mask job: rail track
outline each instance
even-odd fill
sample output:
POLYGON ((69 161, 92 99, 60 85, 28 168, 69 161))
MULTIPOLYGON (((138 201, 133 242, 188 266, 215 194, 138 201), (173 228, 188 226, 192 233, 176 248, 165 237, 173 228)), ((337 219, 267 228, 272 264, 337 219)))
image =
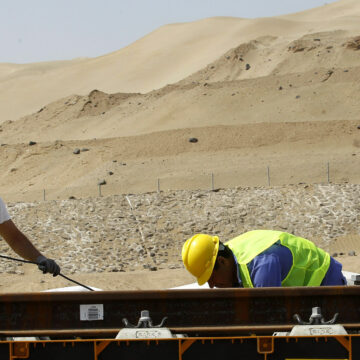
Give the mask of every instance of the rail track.
POLYGON ((313 287, 238 289, 223 289, 140 291, 55 292, 7 294, 0 295, 0 336, 10 334, 14 335, 56 333, 87 335, 93 334, 111 334, 124 326, 122 321, 125 317, 132 323, 136 323, 142 310, 149 310, 154 323, 159 323, 163 317, 167 317, 166 326, 171 329, 199 335, 219 334, 223 335, 258 331, 263 334, 270 334, 275 329, 285 329, 294 325, 293 315, 298 314, 305 320, 314 306, 321 307, 324 318, 331 318, 335 313, 339 313, 338 321, 353 330, 360 329, 360 286, 347 286, 345 287, 313 287), (81 321, 80 309, 86 305, 99 305, 92 310, 103 313, 81 321))
POLYGON ((0 359, 68 359, 89 359, 94 360, 147 358, 166 359, 217 359, 222 356, 231 358, 238 353, 237 358, 250 360, 308 359, 360 359, 360 286, 347 286, 343 287, 224 289, 141 291, 54 292, 13 294, 0 294, 0 359), (337 322, 343 325, 348 334, 342 335, 317 332, 315 336, 275 336, 276 331, 286 335, 295 325, 294 314, 298 314, 303 319, 307 319, 313 307, 321 307, 323 317, 330 320, 336 313, 340 313, 337 322), (116 334, 124 327, 123 318, 133 325, 138 322, 141 311, 147 309, 155 325, 167 317, 165 326, 180 336, 166 339, 144 338, 115 339, 116 334))

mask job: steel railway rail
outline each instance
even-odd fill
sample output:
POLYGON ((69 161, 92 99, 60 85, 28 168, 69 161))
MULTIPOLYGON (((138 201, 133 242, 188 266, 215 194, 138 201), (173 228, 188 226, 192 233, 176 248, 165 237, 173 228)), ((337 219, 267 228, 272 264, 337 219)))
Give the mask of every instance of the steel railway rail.
MULTIPOLYGON (((360 359, 360 287, 356 286, 341 287, 224 289, 142 291, 54 292, 42 293, 0 294, 0 359, 82 359, 102 360, 113 359, 135 359, 145 356, 158 359, 196 359, 200 358, 215 359, 226 356, 249 360, 254 359, 360 359), (313 307, 320 307, 324 318, 329 319, 339 312, 338 323, 343 325, 349 334, 341 335, 317 329, 313 336, 286 336, 295 324, 293 314, 297 314, 303 319, 307 319, 313 307), (169 338, 157 338, 155 329, 145 338, 114 339, 119 330, 124 328, 123 318, 129 323, 136 324, 143 309, 149 310, 152 320, 157 324, 167 317, 165 325, 176 336, 169 338), (273 335, 280 332, 281 337, 273 335)), ((139 332, 146 333, 141 328, 139 332)))
POLYGON ((97 329, 107 330, 123 328, 122 318, 126 318, 132 323, 136 323, 142 310, 149 310, 154 322, 159 322, 163 317, 167 317, 166 327, 188 329, 195 328, 240 327, 248 328, 270 326, 271 328, 294 325, 293 315, 298 314, 305 319, 315 306, 321 307, 324 317, 331 318, 335 313, 339 313, 339 322, 355 328, 360 322, 360 286, 347 286, 345 287, 313 287, 234 289, 170 290, 152 291, 108 291, 86 292, 57 292, 6 294, 0 294, 0 336, 8 331, 16 332, 29 331, 85 331, 97 329), (91 311, 84 320, 80 316, 83 309, 91 311))

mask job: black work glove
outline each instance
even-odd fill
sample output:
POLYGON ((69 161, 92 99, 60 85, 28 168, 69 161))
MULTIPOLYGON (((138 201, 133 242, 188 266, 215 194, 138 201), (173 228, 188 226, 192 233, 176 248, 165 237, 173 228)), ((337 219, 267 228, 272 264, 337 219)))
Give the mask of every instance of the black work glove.
POLYGON ((41 255, 37 257, 36 262, 38 264, 38 268, 45 274, 46 273, 50 273, 54 275, 52 276, 56 276, 60 274, 60 268, 58 264, 53 260, 41 255))

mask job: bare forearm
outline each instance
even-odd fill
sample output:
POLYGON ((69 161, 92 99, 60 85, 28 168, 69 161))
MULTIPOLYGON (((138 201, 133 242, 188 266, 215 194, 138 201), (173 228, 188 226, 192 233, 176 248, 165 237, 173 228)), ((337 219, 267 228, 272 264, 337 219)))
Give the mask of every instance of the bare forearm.
POLYGON ((60 267, 54 260, 44 257, 35 247, 31 242, 16 226, 10 219, 0 224, 0 235, 18 255, 25 259, 35 262, 38 264, 40 270, 44 273, 50 273, 56 276, 60 274, 60 267))
POLYGON ((36 261, 37 257, 41 255, 41 254, 35 247, 31 242, 21 231, 17 229, 14 223, 10 220, 0 225, 0 234, 14 251, 20 256, 25 259, 32 261, 36 261))
POLYGON ((41 254, 35 247, 28 239, 24 234, 20 233, 14 241, 9 242, 10 247, 20 256, 25 259, 32 261, 36 261, 37 257, 41 255, 41 254))

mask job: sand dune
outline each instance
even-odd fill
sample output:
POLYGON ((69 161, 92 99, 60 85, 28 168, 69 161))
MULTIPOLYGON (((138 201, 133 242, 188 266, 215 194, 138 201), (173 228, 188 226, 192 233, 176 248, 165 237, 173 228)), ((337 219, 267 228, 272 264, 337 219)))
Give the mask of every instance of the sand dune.
POLYGON ((113 53, 90 59, 77 59, 70 61, 16 65, 0 64, 0 96, 2 100, 0 111, 0 123, 6 120, 13 120, 36 111, 49 103, 72 94, 84 95, 95 89, 110 93, 121 92, 147 92, 181 80, 204 67, 232 48, 266 35, 275 36, 280 47, 307 34, 342 29, 349 36, 359 35, 359 20, 357 16, 359 7, 356 1, 343 0, 334 4, 327 5, 304 13, 274 18, 250 19, 226 18, 222 17, 200 20, 192 23, 176 24, 162 27, 130 45, 113 53), (352 15, 339 17, 339 13, 352 15), (315 14, 313 20, 310 14, 315 14))
POLYGON ((248 123, 270 123, 346 120, 359 120, 360 102, 359 96, 360 68, 358 51, 360 47, 360 37, 347 36, 343 30, 336 30, 332 32, 309 34, 280 46, 275 37, 262 37, 243 44, 228 51, 204 68, 176 83, 145 94, 135 93, 120 93, 108 94, 94 89, 86 96, 74 95, 63 98, 38 109, 36 113, 23 117, 16 121, 3 122, 1 128, 0 141, 7 143, 25 143, 29 141, 82 140, 96 138, 122 137, 176 129, 223 125, 236 126, 248 123))
MULTIPOLYGON (((305 175, 311 166, 302 160, 311 156, 313 165, 333 159, 349 166, 338 179, 358 179, 352 171, 360 140, 357 127, 360 122, 360 63, 359 59, 360 39, 359 3, 351 0, 344 0, 301 13, 272 18, 244 19, 220 17, 164 26, 125 48, 98 58, 19 65, 0 63, 0 95, 3 104, 0 108, 0 126, 1 162, 0 191, 13 194, 49 188, 60 191, 65 187, 92 186, 110 171, 112 161, 118 159, 126 163, 130 158, 135 162, 111 178, 113 183, 123 183, 122 192, 136 179, 139 191, 146 189, 141 183, 144 163, 148 164, 145 172, 154 180, 172 174, 179 179, 185 179, 189 173, 196 174, 203 171, 199 165, 205 156, 217 159, 207 172, 228 173, 228 180, 233 176, 231 163, 219 159, 229 156, 229 150, 250 171, 248 164, 257 164, 256 158, 267 148, 266 159, 267 164, 298 164, 305 175), (91 149, 75 159, 72 152, 75 147, 91 149), (187 143, 191 135, 200 138, 197 145, 187 143), (38 145, 30 147, 28 141, 36 141, 38 145), (10 111, 15 118, 6 121, 10 111)), ((253 175, 250 183, 259 183, 253 175)), ((175 185, 181 187, 182 180, 177 180, 175 185)))
POLYGON ((346 16, 350 18, 360 16, 360 3, 356 0, 341 0, 329 4, 305 11, 284 16, 286 18, 295 18, 302 21, 316 21, 333 20, 339 18, 344 21, 346 16))
MULTIPOLYGON (((360 139, 357 127, 360 122, 360 74, 359 47, 360 22, 354 18, 360 6, 354 1, 341 1, 302 13, 281 17, 257 19, 213 18, 185 24, 168 25, 157 30, 124 49, 98 58, 23 65, 1 64, 0 90, 6 103, 0 112, 10 108, 20 112, 37 105, 36 111, 14 121, 4 121, 0 126, 0 144, 6 144, 0 153, 0 190, 5 194, 50 189, 64 195, 64 188, 80 188, 82 196, 112 169, 112 161, 117 159, 128 164, 106 181, 123 190, 149 191, 148 182, 141 184, 142 173, 145 169, 152 184, 159 178, 175 177, 174 186, 182 188, 189 173, 196 175, 203 172, 199 163, 212 156, 212 165, 207 165, 208 172, 227 174, 223 185, 232 184, 233 172, 231 162, 220 160, 230 152, 250 175, 244 183, 261 184, 264 179, 256 180, 260 171, 250 169, 263 157, 259 169, 268 164, 296 164, 308 180, 322 179, 320 175, 310 176, 310 169, 317 164, 333 160, 349 166, 336 179, 358 179, 353 170, 360 139), (129 89, 125 92, 106 93, 100 90, 104 87, 129 89), (91 149, 75 159, 72 152, 75 147, 91 149), (180 81, 146 93, 139 92, 176 80, 180 81), (56 97, 54 102, 39 105, 41 99, 56 97), (201 140, 195 146, 187 141, 194 135, 201 140), (343 21, 342 27, 330 26, 335 18, 343 21), (132 86, 125 85, 127 77, 133 77, 132 86), (36 146, 28 147, 29 141, 39 142, 36 146), (311 164, 302 161, 311 154, 311 164), (109 74, 120 68, 119 76, 109 74), (323 19, 318 21, 319 14, 323 14, 323 19), (350 21, 345 14, 352 14, 350 21), (268 148, 265 158, 261 155, 268 148)), ((288 181, 286 176, 280 182, 288 181)))

